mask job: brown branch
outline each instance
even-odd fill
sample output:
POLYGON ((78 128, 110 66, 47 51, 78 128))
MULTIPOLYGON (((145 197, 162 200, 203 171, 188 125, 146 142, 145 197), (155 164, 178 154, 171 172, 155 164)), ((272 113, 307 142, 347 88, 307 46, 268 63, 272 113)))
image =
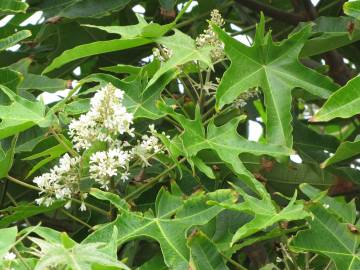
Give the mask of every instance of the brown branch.
POLYGON ((266 15, 272 17, 276 19, 293 25, 297 25, 299 22, 308 20, 308 19, 300 14, 298 14, 290 13, 263 3, 256 0, 235 0, 237 3, 250 9, 259 12, 263 11, 262 12, 266 15))

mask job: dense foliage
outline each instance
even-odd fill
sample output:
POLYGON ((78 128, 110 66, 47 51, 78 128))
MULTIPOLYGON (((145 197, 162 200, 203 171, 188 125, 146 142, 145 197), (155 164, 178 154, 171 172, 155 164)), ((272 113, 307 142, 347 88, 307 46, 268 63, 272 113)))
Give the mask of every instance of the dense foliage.
POLYGON ((311 0, 204 0, 194 1, 176 0, 0 0, 0 269, 9 270, 158 269, 194 270, 255 269, 340 269, 360 269, 360 223, 357 198, 360 184, 360 78, 356 76, 360 69, 360 1, 311 0))

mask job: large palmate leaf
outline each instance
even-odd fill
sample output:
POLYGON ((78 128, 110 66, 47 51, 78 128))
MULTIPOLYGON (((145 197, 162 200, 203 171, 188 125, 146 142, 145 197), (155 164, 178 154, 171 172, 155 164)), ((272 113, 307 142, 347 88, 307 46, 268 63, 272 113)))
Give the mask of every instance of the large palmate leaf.
POLYGON ((360 113, 360 93, 359 89, 360 85, 360 77, 356 77, 351 80, 344 86, 331 95, 323 106, 316 114, 311 120, 314 121, 328 121, 333 119, 337 117, 344 118, 348 118, 356 114, 360 113))
POLYGON ((215 244, 203 233, 200 231, 193 235, 192 235, 190 240, 189 240, 188 244, 190 248, 190 268, 194 270, 228 270, 229 268, 227 267, 223 257, 220 252, 217 248, 215 244))
MULTIPOLYGON (((79 244, 67 236, 65 232, 60 235, 61 239, 61 243, 53 243, 45 241, 42 239, 31 237, 30 240, 40 247, 40 253, 42 256, 36 265, 35 270, 42 270, 49 269, 49 267, 58 266, 66 267, 66 269, 79 270, 92 270, 95 265, 105 270, 118 269, 129 269, 126 265, 120 262, 115 258, 101 251, 101 249, 107 246, 102 243, 79 244)), ((116 233, 112 235, 116 237, 116 233)))
POLYGON ((359 238, 358 234, 351 232, 347 223, 342 223, 332 214, 325 210, 325 208, 319 205, 316 205, 310 208, 314 216, 314 219, 310 221, 310 229, 298 232, 294 239, 291 242, 291 246, 295 251, 304 252, 312 252, 324 255, 330 258, 335 264, 337 270, 351 270, 360 269, 359 242, 359 238))
POLYGON ((22 40, 28 38, 30 35, 31 37, 31 32, 27 30, 22 30, 15 33, 10 36, 0 39, 0 51, 4 50, 15 45, 22 40))
POLYGON ((227 209, 249 213, 255 217, 252 220, 238 229, 232 238, 231 245, 240 240, 255 233, 265 229, 281 221, 301 220, 309 216, 308 212, 304 210, 304 205, 295 203, 296 197, 296 192, 294 195, 288 205, 278 212, 269 195, 265 195, 260 199, 249 195, 239 188, 235 186, 236 191, 241 195, 243 201, 237 204, 219 203, 213 202, 217 205, 219 205, 227 209))
POLYGON ((99 199, 107 200, 114 204, 119 210, 119 214, 116 220, 103 226, 88 237, 83 243, 100 242, 108 242, 109 232, 115 225, 118 229, 118 244, 137 238, 151 238, 159 242, 164 258, 165 263, 172 269, 188 269, 190 253, 186 243, 186 236, 188 229, 196 225, 203 225, 207 223, 222 211, 221 207, 208 205, 206 201, 213 200, 218 202, 233 201, 232 191, 228 190, 220 190, 210 193, 197 193, 185 200, 180 196, 176 196, 163 189, 160 190, 157 196, 155 204, 155 214, 150 210, 145 213, 131 211, 128 204, 118 196, 112 193, 108 193, 95 189, 90 193, 99 199))
POLYGON ((0 89, 10 100, 11 104, 6 106, 4 105, 0 105, 0 119, 2 120, 0 124, 0 139, 10 136, 25 130, 35 125, 46 126, 50 120, 50 117, 45 117, 45 112, 46 108, 42 101, 30 101, 17 95, 6 87, 0 85, 0 89))
POLYGON ((329 96, 337 87, 329 78, 318 73, 308 68, 299 63, 298 56, 305 42, 309 37, 311 30, 310 25, 306 26, 296 33, 292 34, 289 38, 280 43, 274 43, 269 33, 265 34, 264 16, 262 17, 257 29, 253 47, 248 47, 232 38, 222 30, 214 25, 214 27, 219 37, 225 43, 225 52, 231 61, 231 65, 225 73, 217 90, 216 99, 216 105, 218 109, 231 102, 242 93, 254 87, 261 87, 264 93, 267 116, 266 126, 267 140, 272 143, 280 144, 292 147, 291 124, 291 92, 294 88, 299 87, 304 89, 315 95, 325 98, 329 96))
POLYGON ((0 15, 3 13, 9 14, 10 13, 23 13, 27 10, 28 6, 28 4, 27 3, 20 0, 4 0, 0 1, 0 15))
POLYGON ((184 155, 189 159, 196 156, 199 151, 206 149, 214 150, 222 160, 229 165, 232 170, 243 178, 250 187, 256 192, 267 193, 263 191, 263 187, 247 170, 239 158, 239 154, 244 153, 250 153, 256 155, 268 155, 277 157, 291 154, 291 150, 282 146, 268 144, 264 144, 248 140, 238 134, 237 129, 240 118, 234 118, 224 125, 217 127, 213 121, 209 122, 206 133, 202 122, 200 112, 198 108, 195 113, 195 120, 189 119, 182 115, 174 112, 171 108, 160 104, 160 108, 180 123, 184 130, 182 134, 173 141, 171 148, 172 152, 184 155))

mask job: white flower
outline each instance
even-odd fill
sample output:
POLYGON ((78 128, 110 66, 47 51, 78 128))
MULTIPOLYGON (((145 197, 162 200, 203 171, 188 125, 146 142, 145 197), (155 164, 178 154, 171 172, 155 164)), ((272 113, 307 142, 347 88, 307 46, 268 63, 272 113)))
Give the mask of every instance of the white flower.
POLYGON ((149 158, 153 155, 162 151, 160 142, 159 141, 158 137, 154 136, 157 132, 155 129, 154 125, 150 125, 149 127, 151 135, 146 135, 146 134, 142 136, 141 141, 138 141, 138 145, 135 146, 132 150, 133 155, 138 157, 143 161, 143 165, 148 166, 150 165, 148 161, 149 158))
POLYGON ((127 172, 129 163, 131 159, 131 154, 127 151, 125 151, 120 148, 113 148, 106 151, 100 151, 96 152, 90 156, 90 167, 89 171, 90 173, 90 177, 100 184, 103 188, 107 189, 110 182, 111 177, 118 175, 120 169, 123 173, 127 172))
POLYGON ((104 87, 94 95, 90 102, 91 106, 89 112, 80 116, 78 120, 73 120, 69 126, 69 134, 74 143, 74 147, 78 150, 87 149, 91 146, 94 141, 98 140, 106 142, 113 142, 118 135, 127 134, 134 137, 132 125, 133 121, 133 114, 128 112, 122 103, 124 95, 124 92, 109 84, 108 85, 104 87))
POLYGON ((86 206, 84 202, 82 202, 80 208, 79 207, 80 211, 84 212, 82 211, 86 211, 86 206))
POLYGON ((3 257, 4 260, 7 261, 12 261, 16 259, 16 254, 12 252, 7 252, 3 257))
POLYGON ((328 204, 323 204, 323 206, 326 210, 327 209, 331 206, 328 204))
POLYGON ((35 200, 35 202, 40 205, 50 206, 55 200, 71 199, 72 195, 78 192, 79 179, 80 179, 79 171, 80 157, 75 157, 73 158, 66 154, 60 158, 59 163, 51 169, 49 173, 45 173, 42 175, 34 178, 33 182, 40 188, 44 190, 39 193, 44 194, 46 195, 35 200))

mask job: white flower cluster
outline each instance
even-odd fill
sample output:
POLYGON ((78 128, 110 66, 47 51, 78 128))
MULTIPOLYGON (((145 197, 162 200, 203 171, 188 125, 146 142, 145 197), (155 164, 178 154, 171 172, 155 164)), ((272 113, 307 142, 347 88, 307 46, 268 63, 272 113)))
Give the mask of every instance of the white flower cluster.
MULTIPOLYGON (((105 142, 106 149, 93 153, 90 157, 89 164, 89 177, 94 180, 103 189, 108 190, 112 183, 116 185, 116 181, 125 181, 129 179, 131 162, 136 165, 138 160, 142 166, 149 166, 149 160, 153 155, 162 151, 159 140, 156 136, 156 131, 153 125, 149 126, 151 135, 143 135, 134 147, 125 139, 134 137, 134 128, 130 127, 133 122, 133 114, 128 112, 123 105, 124 92, 109 84, 94 95, 90 102, 91 106, 89 112, 80 116, 78 120, 73 120, 69 126, 69 134, 72 139, 75 149, 79 151, 89 149, 97 141, 105 142)), ((71 198, 75 195, 80 197, 82 202, 80 210, 86 210, 84 199, 86 199, 87 193, 81 193, 80 186, 82 161, 80 153, 78 157, 71 157, 66 153, 59 161, 59 165, 54 166, 49 172, 37 177, 33 180, 42 190, 40 193, 42 197, 36 199, 36 203, 49 206, 56 200, 66 200, 65 208, 71 207, 71 198)))
POLYGON ((153 48, 153 54, 154 58, 159 60, 161 62, 165 62, 171 57, 173 53, 171 49, 164 46, 161 46, 161 49, 157 48, 153 48))
MULTIPOLYGON (((79 180, 80 175, 79 170, 80 157, 71 158, 67 153, 59 159, 59 164, 55 166, 51 169, 49 173, 45 173, 40 176, 34 178, 33 182, 37 184, 43 191, 39 192, 46 195, 35 200, 38 205, 42 204, 46 206, 50 206, 55 200, 65 200, 69 201, 74 193, 79 193, 79 180)), ((68 203, 67 206, 71 206, 68 203)))
MULTIPOLYGON (((211 51, 211 57, 214 62, 215 62, 223 58, 224 58, 224 50, 222 42, 219 40, 216 34, 213 30, 211 25, 209 24, 208 28, 204 31, 204 33, 199 35, 196 39, 196 43, 197 47, 201 48, 206 46, 210 46, 214 48, 211 51)), ((211 13, 211 18, 210 22, 215 25, 222 27, 225 23, 220 13, 217 9, 213 9, 211 13)))
POLYGON ((127 133, 134 137, 133 130, 130 126, 133 121, 133 115, 127 112, 126 108, 122 104, 124 92, 109 84, 94 95, 94 96, 91 100, 91 107, 88 113, 81 115, 79 119, 71 122, 69 126, 69 134, 73 141, 75 147, 78 151, 82 149, 88 149, 92 144, 95 141, 113 142, 117 136, 127 133))

